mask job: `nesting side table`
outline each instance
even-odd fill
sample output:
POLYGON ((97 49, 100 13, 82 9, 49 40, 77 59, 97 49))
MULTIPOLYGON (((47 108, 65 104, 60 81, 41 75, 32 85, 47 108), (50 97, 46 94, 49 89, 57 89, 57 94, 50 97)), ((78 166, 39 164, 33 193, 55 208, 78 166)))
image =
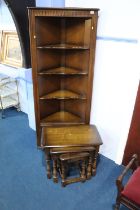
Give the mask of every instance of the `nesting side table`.
POLYGON ((100 145, 102 145, 102 141, 98 131, 95 125, 74 125, 72 126, 63 126, 47 127, 43 127, 42 130, 42 147, 44 150, 46 155, 47 167, 47 174, 48 178, 52 178, 51 177, 52 172, 50 164, 51 156, 51 149, 55 149, 57 154, 58 152, 59 154, 59 150, 69 148, 73 149, 71 148, 79 147, 82 151, 83 146, 84 148, 89 147, 94 147, 95 149, 95 154, 93 158, 92 167, 92 174, 95 175, 96 173, 96 163, 100 145))

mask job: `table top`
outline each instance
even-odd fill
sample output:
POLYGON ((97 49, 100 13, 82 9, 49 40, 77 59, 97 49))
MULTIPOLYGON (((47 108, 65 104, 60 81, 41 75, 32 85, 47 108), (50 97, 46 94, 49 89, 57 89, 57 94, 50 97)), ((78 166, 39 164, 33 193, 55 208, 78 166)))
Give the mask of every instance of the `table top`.
POLYGON ((42 130, 42 137, 43 147, 60 147, 79 146, 97 146, 102 144, 102 141, 98 131, 95 125, 77 125, 73 126, 66 126, 48 127, 43 127, 42 130))

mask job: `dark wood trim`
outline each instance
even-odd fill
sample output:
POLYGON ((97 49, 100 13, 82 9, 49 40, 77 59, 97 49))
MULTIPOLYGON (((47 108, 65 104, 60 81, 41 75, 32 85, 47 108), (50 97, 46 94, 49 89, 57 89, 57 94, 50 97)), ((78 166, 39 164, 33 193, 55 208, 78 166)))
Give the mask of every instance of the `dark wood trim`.
POLYGON ((28 17, 27 8, 29 6, 35 6, 35 0, 26 0, 22 1, 16 0, 4 0, 11 14, 15 24, 19 38, 20 41, 22 54, 23 58, 23 67, 28 68, 32 67, 31 66, 30 50, 29 37, 28 21, 28 17))
POLYGON ((28 9, 41 10, 45 9, 46 11, 46 9, 49 10, 73 10, 80 11, 78 10, 82 11, 80 10, 85 11, 91 11, 91 10, 95 11, 99 11, 101 9, 97 8, 87 8, 73 7, 63 7, 57 8, 59 7, 55 8, 57 7, 28 7, 28 9))
POLYGON ((96 41, 97 27, 98 17, 98 13, 99 12, 95 11, 95 15, 92 18, 92 27, 90 37, 90 48, 89 65, 89 72, 88 81, 88 85, 87 90, 88 88, 87 101, 87 105, 86 109, 88 110, 86 113, 86 123, 88 123, 89 125, 90 119, 91 106, 92 98, 93 83, 94 75, 94 69, 95 57, 96 41))
POLYGON ((136 153, 137 155, 138 153, 138 159, 140 163, 140 84, 139 84, 136 100, 133 114, 131 123, 130 128, 126 145, 123 158, 123 165, 127 165, 132 155, 136 153))

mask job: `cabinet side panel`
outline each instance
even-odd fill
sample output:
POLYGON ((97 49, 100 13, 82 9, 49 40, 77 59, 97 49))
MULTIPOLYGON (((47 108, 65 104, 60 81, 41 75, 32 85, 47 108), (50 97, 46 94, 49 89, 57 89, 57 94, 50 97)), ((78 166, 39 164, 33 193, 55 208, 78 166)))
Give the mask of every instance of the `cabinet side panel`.
POLYGON ((75 51, 77 50, 73 51, 75 50, 67 52, 66 57, 66 66, 77 69, 81 71, 88 72, 89 64, 89 50, 81 50, 75 51))
POLYGON ((40 50, 38 48, 37 53, 37 60, 38 72, 42 72, 41 71, 53 68, 59 67, 61 64, 61 63, 62 55, 61 57, 62 52, 60 52, 57 50, 53 51, 55 50, 45 50, 47 49, 43 50, 44 49, 40 50))
POLYGON ((66 43, 71 44, 84 45, 84 33, 85 21, 83 19, 79 18, 67 18, 66 21, 66 43))
POLYGON ((36 45, 35 28, 35 16, 34 11, 29 10, 28 15, 29 13, 29 25, 30 39, 31 55, 32 71, 33 85, 34 101, 35 113, 36 125, 37 141, 37 145, 40 146, 41 144, 41 135, 40 120, 40 116, 39 109, 40 111, 38 100, 38 86, 37 81, 38 83, 37 78, 37 62, 36 45))
POLYGON ((84 45, 89 47, 90 45, 90 35, 91 27, 92 19, 90 18, 91 19, 86 19, 85 21, 84 34, 84 45))
POLYGON ((97 25, 98 16, 98 12, 96 11, 93 16, 92 19, 91 29, 90 36, 90 49, 89 64, 89 68, 88 85, 87 101, 86 114, 86 123, 89 123, 90 121, 91 104, 92 96, 93 79, 94 73, 94 69, 95 55, 96 41, 97 25))
POLYGON ((51 76, 46 77, 48 76, 39 76, 38 78, 39 94, 40 97, 45 96, 45 95, 54 91, 56 91, 60 89, 60 77, 57 77, 53 75, 52 76, 50 75, 51 76))
POLYGON ((48 116, 56 112, 59 112, 60 110, 60 103, 59 101, 51 100, 47 101, 49 100, 41 100, 40 103, 40 119, 42 120, 48 116))
POLYGON ((36 21, 35 26, 36 32, 37 46, 42 46, 48 44, 59 44, 61 41, 61 18, 58 18, 60 19, 53 17, 55 18, 47 17, 36 17, 36 21))
POLYGON ((85 116, 86 102, 85 100, 75 100, 71 101, 73 100, 69 101, 71 100, 65 102, 65 111, 67 111, 81 118, 82 122, 85 122, 85 116))
POLYGON ((88 80, 87 76, 83 75, 85 76, 81 75, 75 75, 77 76, 63 77, 61 81, 62 85, 63 88, 64 86, 64 89, 69 90, 81 95, 85 95, 86 97, 87 93, 87 84, 88 80))

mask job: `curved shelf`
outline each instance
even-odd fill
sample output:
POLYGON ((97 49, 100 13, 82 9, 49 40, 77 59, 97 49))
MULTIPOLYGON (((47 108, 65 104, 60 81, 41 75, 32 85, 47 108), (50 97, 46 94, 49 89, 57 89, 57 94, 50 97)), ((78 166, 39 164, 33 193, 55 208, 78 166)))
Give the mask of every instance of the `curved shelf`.
POLYGON ((77 50, 87 50, 90 48, 88 46, 80 45, 66 44, 49 44, 47 45, 41 46, 37 46, 37 49, 62 49, 63 50, 67 49, 74 50, 72 49, 77 50))
POLYGON ((66 111, 59 111, 61 112, 56 112, 50 115, 43 119, 42 119, 40 124, 41 126, 45 126, 47 124, 52 124, 50 123, 57 124, 84 124, 83 120, 78 116, 66 111))
POLYGON ((38 75, 88 75, 88 72, 81 71, 73 68, 67 67, 58 67, 56 68, 51 69, 40 71, 42 72, 38 72, 38 75))
POLYGON ((86 98, 86 96, 85 95, 81 95, 71 91, 67 90, 58 90, 56 91, 55 91, 41 97, 39 98, 42 100, 47 100, 45 99, 49 100, 54 99, 60 100, 65 99, 80 99, 85 100, 86 98))

